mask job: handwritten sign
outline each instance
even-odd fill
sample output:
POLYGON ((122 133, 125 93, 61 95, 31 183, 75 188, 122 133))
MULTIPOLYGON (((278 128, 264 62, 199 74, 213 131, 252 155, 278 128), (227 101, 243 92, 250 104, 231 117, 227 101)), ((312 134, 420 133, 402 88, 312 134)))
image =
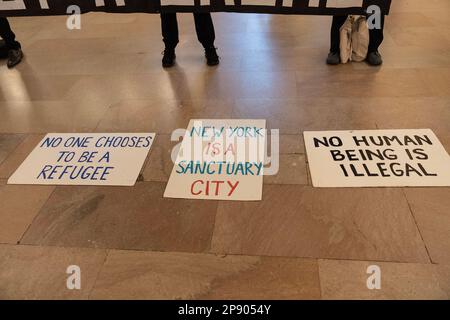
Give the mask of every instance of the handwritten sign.
POLYGON ((95 185, 130 186, 134 185, 146 158, 155 137, 155 133, 126 133, 64 134, 53 133, 47 134, 10 178, 8 184, 70 185, 95 185))
POLYGON ((265 120, 191 120, 182 142, 168 183, 163 197, 176 198, 225 200, 262 200, 263 170, 266 138, 265 127, 265 120))
POLYGON ((421 186, 450 186, 450 157, 431 129, 412 129, 406 130, 329 131, 304 132, 305 144, 312 178, 313 186, 318 187, 384 187, 421 186))

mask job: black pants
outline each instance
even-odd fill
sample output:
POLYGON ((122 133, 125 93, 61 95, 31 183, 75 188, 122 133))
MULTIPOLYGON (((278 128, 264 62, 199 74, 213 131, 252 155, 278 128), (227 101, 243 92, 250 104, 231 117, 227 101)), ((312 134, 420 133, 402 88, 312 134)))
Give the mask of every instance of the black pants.
POLYGON ((15 35, 11 29, 11 28, 7 19, 8 18, 0 17, 0 37, 5 41, 6 47, 7 50, 16 49, 22 48, 21 47, 20 43, 15 40, 15 35))
MULTIPOLYGON (((334 16, 331 29, 331 45, 330 52, 340 52, 340 29, 345 22, 348 16, 334 16)), ((369 30, 370 39, 368 51, 371 52, 377 51, 383 41, 384 37, 383 29, 384 31, 384 22, 385 18, 382 15, 381 22, 381 29, 375 29, 369 30)))
MULTIPOLYGON (((207 13, 194 13, 195 26, 199 42, 206 48, 214 46, 215 34, 214 26, 212 20, 211 14, 207 13)), ((179 41, 179 37, 178 26, 177 20, 176 13, 161 13, 161 21, 163 40, 167 48, 175 48, 179 41)))

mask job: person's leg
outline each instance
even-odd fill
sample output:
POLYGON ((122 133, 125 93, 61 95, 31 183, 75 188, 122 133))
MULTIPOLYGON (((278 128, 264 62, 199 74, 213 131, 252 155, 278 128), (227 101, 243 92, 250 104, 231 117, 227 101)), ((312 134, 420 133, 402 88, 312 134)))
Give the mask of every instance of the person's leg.
POLYGON ((213 66, 219 64, 219 57, 217 54, 216 49, 214 45, 215 37, 215 32, 213 23, 212 18, 210 13, 194 13, 195 26, 197 34, 198 39, 205 49, 205 56, 207 60, 207 65, 213 66))
POLYGON ((213 23, 212 18, 210 13, 194 13, 194 18, 197 35, 199 42, 206 48, 214 46, 215 36, 215 32, 213 23))
POLYGON ((0 17, 0 37, 4 40, 6 49, 8 52, 8 58, 7 67, 11 68, 20 63, 23 57, 23 52, 22 52, 20 43, 15 39, 15 35, 11 29, 11 28, 7 19, 8 18, 0 17))
POLYGON ((0 59, 6 59, 8 56, 8 49, 7 49, 5 41, 2 39, 0 39, 0 59))
POLYGON ((343 25, 347 19, 347 16, 333 16, 333 18, 330 35, 330 52, 337 53, 341 52, 340 51, 340 30, 343 25))
POLYGON ((16 37, 12 30, 8 21, 7 18, 1 17, 0 18, 0 37, 4 40, 7 47, 9 49, 17 50, 21 48, 20 42, 16 41, 16 37))
POLYGON ((381 55, 378 50, 383 41, 384 37, 384 23, 385 19, 384 14, 381 18, 381 28, 375 29, 373 29, 369 31, 370 39, 369 43, 367 59, 366 59, 369 64, 373 66, 378 66, 382 64, 383 62, 381 55))
POLYGON ((370 37, 369 47, 367 51, 372 52, 378 51, 378 50, 384 39, 384 25, 385 19, 384 14, 381 18, 381 28, 377 29, 373 29, 369 31, 370 37))
POLYGON ((164 43, 166 48, 169 48, 174 49, 177 45, 179 41, 178 30, 178 26, 176 13, 161 13, 161 25, 163 40, 164 43))
POLYGON ((175 53, 175 49, 179 41, 179 35, 177 19, 176 13, 161 13, 161 27, 163 39, 165 46, 164 54, 162 62, 163 66, 167 68, 173 66, 175 62, 176 57, 175 53))
POLYGON ((330 35, 330 51, 327 58, 327 64, 334 65, 336 65, 340 63, 340 30, 343 25, 347 19, 347 16, 333 16, 333 18, 330 35))

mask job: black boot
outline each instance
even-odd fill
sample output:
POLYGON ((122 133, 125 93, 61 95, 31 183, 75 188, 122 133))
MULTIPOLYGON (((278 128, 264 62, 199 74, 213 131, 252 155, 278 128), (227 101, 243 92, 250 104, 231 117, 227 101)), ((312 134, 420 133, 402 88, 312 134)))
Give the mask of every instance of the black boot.
POLYGON ((210 47, 205 47, 205 56, 207 61, 207 65, 210 66, 215 66, 219 64, 220 63, 218 54, 217 53, 216 48, 213 46, 208 46, 210 47))
POLYGON ((340 64, 340 56, 339 52, 330 52, 328 55, 327 59, 326 61, 328 65, 336 65, 340 64))
POLYGON ((374 51, 368 53, 366 60, 370 66, 378 66, 382 65, 383 61, 381 55, 378 51, 374 51))
POLYGON ((21 49, 19 48, 17 49, 12 49, 8 51, 8 57, 7 66, 8 68, 12 68, 21 62, 23 58, 23 53, 21 49))
POLYGON ((169 68, 174 66, 176 58, 175 49, 171 48, 166 48, 163 53, 162 66, 165 68, 169 68))

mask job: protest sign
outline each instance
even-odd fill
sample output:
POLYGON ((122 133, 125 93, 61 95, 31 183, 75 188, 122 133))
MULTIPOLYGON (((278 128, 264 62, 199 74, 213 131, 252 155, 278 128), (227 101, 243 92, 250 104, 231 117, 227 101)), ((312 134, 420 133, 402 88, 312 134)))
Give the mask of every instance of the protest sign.
POLYGON ((225 200, 261 200, 262 195, 264 158, 266 141, 265 120, 191 120, 182 142, 168 183, 163 197, 176 198, 225 200))
POLYGON ((134 186, 155 137, 154 133, 100 133, 90 134, 52 133, 45 136, 16 171, 8 180, 8 184, 72 185, 98 185, 121 186, 134 186))
POLYGON ((305 143, 312 180, 313 187, 384 187, 421 186, 450 186, 450 157, 431 129, 403 129, 401 130, 371 130, 349 131, 326 131, 304 132, 305 143))

